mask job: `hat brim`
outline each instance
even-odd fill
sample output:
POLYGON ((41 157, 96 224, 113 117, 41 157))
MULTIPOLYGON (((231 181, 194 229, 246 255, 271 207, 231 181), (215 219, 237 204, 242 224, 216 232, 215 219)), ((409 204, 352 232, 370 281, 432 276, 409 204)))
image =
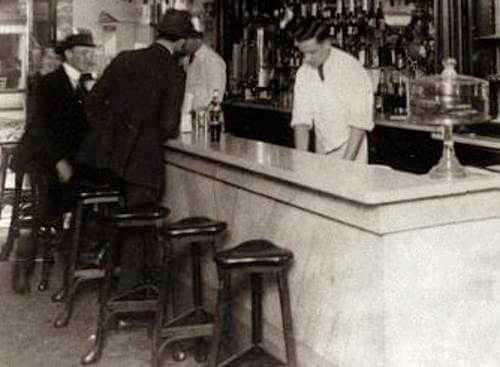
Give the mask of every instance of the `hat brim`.
POLYGON ((165 36, 172 36, 177 37, 182 39, 189 38, 203 38, 203 33, 198 31, 194 30, 190 32, 187 32, 183 34, 181 33, 177 33, 173 32, 171 33, 164 30, 158 25, 154 25, 153 27, 156 31, 161 33, 165 36))
POLYGON ((203 32, 195 31, 194 31, 191 36, 190 38, 203 38, 204 36, 203 32))
POLYGON ((81 47, 90 47, 94 48, 97 47, 96 44, 89 42, 77 42, 75 43, 66 43, 68 44, 62 43, 59 47, 59 49, 63 52, 72 48, 80 46, 81 47))
POLYGON ((79 43, 75 43, 70 45, 69 44, 67 48, 78 47, 76 46, 89 47, 96 47, 96 44, 92 43, 81 42, 79 43))

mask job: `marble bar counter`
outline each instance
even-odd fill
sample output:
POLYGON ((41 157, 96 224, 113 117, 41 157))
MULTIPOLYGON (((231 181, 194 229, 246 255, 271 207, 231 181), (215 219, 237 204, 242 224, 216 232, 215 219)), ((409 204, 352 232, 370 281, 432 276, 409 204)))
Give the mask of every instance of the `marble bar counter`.
MULTIPOLYGON (((381 167, 357 164, 251 140, 225 135, 220 143, 208 143, 189 134, 184 134, 177 139, 166 143, 165 161, 167 172, 165 204, 172 209, 172 221, 190 215, 205 215, 228 222, 228 232, 219 245, 222 249, 253 238, 265 238, 294 251, 295 261, 289 274, 298 360, 301 367, 345 367, 498 366, 500 355, 500 214, 500 175, 471 168, 468 178, 452 181, 442 181, 381 167)), ((265 345, 283 356, 277 291, 272 286, 265 298, 265 345)), ((204 275, 208 284, 207 298, 212 306, 215 298, 216 280, 215 268, 207 255, 204 275)), ((235 302, 236 320, 248 326, 249 299, 238 292, 235 302)))

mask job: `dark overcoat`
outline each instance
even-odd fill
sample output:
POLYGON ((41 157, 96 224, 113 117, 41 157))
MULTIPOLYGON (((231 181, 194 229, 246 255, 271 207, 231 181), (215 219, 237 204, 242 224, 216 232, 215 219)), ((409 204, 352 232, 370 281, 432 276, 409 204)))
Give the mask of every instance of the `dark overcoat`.
POLYGON ((144 49, 124 51, 112 60, 86 99, 85 108, 91 129, 81 152, 80 162, 109 170, 126 182, 145 187, 159 194, 164 186, 163 142, 168 138, 174 137, 178 134, 185 84, 185 74, 169 50, 158 43, 144 49))

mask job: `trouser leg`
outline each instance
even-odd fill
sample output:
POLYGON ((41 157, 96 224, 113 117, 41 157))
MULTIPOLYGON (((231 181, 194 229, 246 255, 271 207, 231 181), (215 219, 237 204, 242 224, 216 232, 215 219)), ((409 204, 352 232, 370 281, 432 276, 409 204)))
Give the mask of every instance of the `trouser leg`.
MULTIPOLYGON (((147 258, 148 254, 144 251, 148 241, 147 235, 135 232, 131 230, 126 233, 121 247, 121 259, 120 263, 121 267, 120 278, 118 288, 122 290, 130 289, 140 283, 142 279, 142 273, 145 263, 150 263, 152 259, 147 258)), ((131 211, 135 207, 149 205, 156 205, 159 199, 153 190, 148 187, 135 185, 127 183, 125 185, 125 197, 126 205, 131 211)))

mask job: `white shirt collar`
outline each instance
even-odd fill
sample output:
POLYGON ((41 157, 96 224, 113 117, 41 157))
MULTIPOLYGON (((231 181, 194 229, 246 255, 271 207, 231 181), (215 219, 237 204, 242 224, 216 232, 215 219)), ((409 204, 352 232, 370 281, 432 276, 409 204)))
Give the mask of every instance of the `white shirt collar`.
POLYGON ((156 43, 163 47, 167 49, 170 53, 172 57, 174 54, 174 50, 172 45, 166 42, 158 42, 156 43))
POLYGON ((65 62, 62 65, 72 84, 75 89, 77 88, 78 84, 81 74, 78 70, 69 64, 65 62))
POLYGON ((196 50, 195 55, 202 55, 207 52, 207 47, 206 45, 202 43, 198 49, 196 50))

